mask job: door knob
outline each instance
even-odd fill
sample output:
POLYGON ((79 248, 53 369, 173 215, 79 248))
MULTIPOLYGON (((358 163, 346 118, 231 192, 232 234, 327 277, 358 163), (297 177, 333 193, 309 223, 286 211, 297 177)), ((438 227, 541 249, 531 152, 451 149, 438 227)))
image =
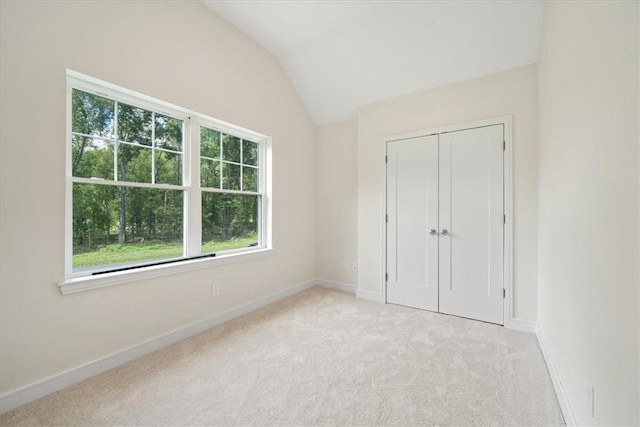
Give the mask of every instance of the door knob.
POLYGON ((429 232, 430 235, 437 235, 437 230, 435 229, 430 229, 429 232))
POLYGON ((449 234, 448 230, 446 229, 442 229, 440 233, 443 236, 445 236, 449 234))

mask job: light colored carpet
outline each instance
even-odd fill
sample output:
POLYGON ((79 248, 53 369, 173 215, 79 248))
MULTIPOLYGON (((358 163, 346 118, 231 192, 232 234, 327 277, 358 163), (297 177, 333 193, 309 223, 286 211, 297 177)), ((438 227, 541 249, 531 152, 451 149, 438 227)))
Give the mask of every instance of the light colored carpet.
POLYGON ((0 425, 256 425, 393 425, 561 425, 563 420, 551 382, 534 335, 505 329, 497 326, 439 314, 360 300, 349 294, 321 288, 313 288, 306 291, 2 415, 0 425))

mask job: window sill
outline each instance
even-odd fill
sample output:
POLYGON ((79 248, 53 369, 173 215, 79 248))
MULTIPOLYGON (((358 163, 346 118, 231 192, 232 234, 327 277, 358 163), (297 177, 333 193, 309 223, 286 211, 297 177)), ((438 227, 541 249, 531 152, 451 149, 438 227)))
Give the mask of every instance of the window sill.
POLYGON ((203 269, 227 264, 261 258, 272 255, 274 250, 271 248, 264 248, 248 252, 225 254, 210 258, 190 260, 171 264, 144 267, 137 269, 111 273, 95 276, 88 276, 69 278, 58 285, 62 294, 71 294, 96 289, 108 287, 121 284, 188 271, 203 269))

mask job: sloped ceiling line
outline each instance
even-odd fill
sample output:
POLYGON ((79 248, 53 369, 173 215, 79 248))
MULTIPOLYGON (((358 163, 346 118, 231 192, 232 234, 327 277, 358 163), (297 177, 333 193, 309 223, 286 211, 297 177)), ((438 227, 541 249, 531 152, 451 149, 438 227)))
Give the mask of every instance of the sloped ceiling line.
POLYGON ((277 1, 234 1, 202 0, 205 4, 274 54, 290 78, 315 123, 320 125, 354 118, 358 106, 386 99, 537 62, 541 33, 543 3, 539 1, 277 1))

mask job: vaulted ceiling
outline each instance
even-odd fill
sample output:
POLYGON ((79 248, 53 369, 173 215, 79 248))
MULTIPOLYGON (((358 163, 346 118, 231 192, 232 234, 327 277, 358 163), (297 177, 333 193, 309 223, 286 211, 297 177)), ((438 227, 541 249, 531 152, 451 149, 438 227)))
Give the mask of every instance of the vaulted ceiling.
POLYGON ((323 124, 354 118, 358 106, 381 100, 536 62, 540 43, 543 5, 540 1, 248 1, 202 0, 211 8, 274 54, 288 75, 315 123, 323 124))

